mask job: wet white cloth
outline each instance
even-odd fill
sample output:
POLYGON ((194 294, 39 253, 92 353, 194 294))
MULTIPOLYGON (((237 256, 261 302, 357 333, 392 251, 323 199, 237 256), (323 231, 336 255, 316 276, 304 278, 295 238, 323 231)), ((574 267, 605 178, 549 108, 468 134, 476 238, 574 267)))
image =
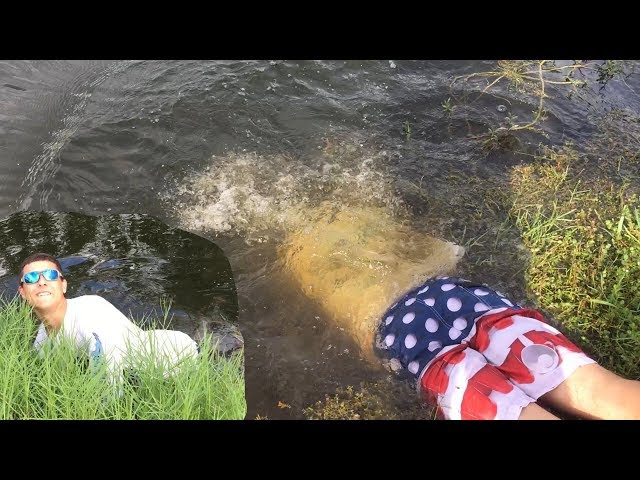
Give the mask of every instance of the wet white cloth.
MULTIPOLYGON (((71 339, 76 346, 87 354, 92 362, 103 360, 107 362, 107 367, 112 381, 121 380, 124 368, 135 368, 138 362, 151 358, 168 376, 176 372, 181 362, 187 358, 194 358, 198 353, 197 344, 191 337, 182 332, 171 330, 142 330, 107 300, 97 295, 87 295, 67 300, 67 309, 60 333, 65 337, 71 339)), ((39 350, 49 338, 45 326, 41 324, 34 342, 34 347, 39 350)))

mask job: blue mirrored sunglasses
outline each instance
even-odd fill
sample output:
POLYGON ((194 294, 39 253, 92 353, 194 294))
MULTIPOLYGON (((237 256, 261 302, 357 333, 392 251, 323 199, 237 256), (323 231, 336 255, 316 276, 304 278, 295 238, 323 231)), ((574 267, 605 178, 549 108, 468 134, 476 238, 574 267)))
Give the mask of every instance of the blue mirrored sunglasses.
POLYGON ((62 276, 58 270, 54 269, 46 269, 41 271, 34 271, 24 274, 22 278, 22 282, 29 284, 34 284, 38 282, 40 275, 42 275, 46 281, 56 281, 59 277, 62 278, 62 276))

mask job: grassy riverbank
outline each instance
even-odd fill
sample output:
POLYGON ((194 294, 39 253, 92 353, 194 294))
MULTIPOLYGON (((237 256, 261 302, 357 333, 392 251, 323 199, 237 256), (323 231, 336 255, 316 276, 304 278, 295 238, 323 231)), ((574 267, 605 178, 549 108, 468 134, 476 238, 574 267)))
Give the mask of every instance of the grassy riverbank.
POLYGON ((579 174, 585 166, 576 151, 566 146, 558 149, 544 148, 533 164, 515 168, 512 173, 513 204, 510 216, 521 232, 522 241, 531 254, 525 277, 530 296, 543 308, 552 315, 562 330, 606 367, 628 378, 640 378, 640 254, 640 205, 638 198, 624 182, 614 182, 605 175, 587 177, 579 174))
POLYGON ((134 381, 126 382, 120 393, 104 380, 104 367, 98 367, 97 371, 87 368, 87 364, 71 345, 62 341, 57 348, 45 350, 42 355, 38 355, 32 345, 37 326, 28 307, 16 299, 0 303, 0 419, 244 419, 246 411, 243 358, 242 351, 228 358, 217 356, 207 337, 201 346, 203 354, 194 360, 186 361, 175 375, 167 379, 149 360, 138 370, 134 381))

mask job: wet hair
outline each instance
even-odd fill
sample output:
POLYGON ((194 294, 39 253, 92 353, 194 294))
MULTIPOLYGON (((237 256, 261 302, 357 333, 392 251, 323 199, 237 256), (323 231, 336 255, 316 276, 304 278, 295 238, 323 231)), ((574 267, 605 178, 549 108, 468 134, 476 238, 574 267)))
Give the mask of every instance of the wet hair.
POLYGON ((24 259, 20 266, 18 273, 20 277, 23 275, 23 271, 26 266, 31 263, 38 261, 48 261, 55 264, 58 270, 62 275, 62 267, 59 261, 54 257, 46 253, 38 252, 40 253, 35 253, 31 255, 24 259))

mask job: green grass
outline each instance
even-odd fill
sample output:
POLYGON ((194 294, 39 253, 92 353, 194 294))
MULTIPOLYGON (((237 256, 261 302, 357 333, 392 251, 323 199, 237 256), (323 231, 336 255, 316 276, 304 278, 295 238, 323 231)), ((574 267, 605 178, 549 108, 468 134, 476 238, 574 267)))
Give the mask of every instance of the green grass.
POLYGON ((569 147, 555 149, 544 149, 536 164, 517 168, 513 175, 514 201, 510 216, 521 231, 523 241, 532 254, 526 273, 526 280, 529 291, 543 309, 548 311, 573 340, 592 355, 604 366, 628 378, 640 379, 640 204, 636 196, 628 193, 624 185, 614 184, 604 176, 585 183, 579 179, 579 174, 574 167, 578 159, 577 153, 569 147))
POLYGON ((35 351, 32 344, 37 325, 28 306, 15 299, 0 303, 0 419, 244 419, 246 412, 243 353, 239 351, 228 358, 217 355, 207 335, 201 344, 201 355, 196 359, 185 360, 176 374, 167 378, 152 359, 144 360, 132 379, 124 383, 120 391, 106 380, 105 365, 90 366, 79 351, 63 339, 53 348, 43 348, 41 355, 35 351))

